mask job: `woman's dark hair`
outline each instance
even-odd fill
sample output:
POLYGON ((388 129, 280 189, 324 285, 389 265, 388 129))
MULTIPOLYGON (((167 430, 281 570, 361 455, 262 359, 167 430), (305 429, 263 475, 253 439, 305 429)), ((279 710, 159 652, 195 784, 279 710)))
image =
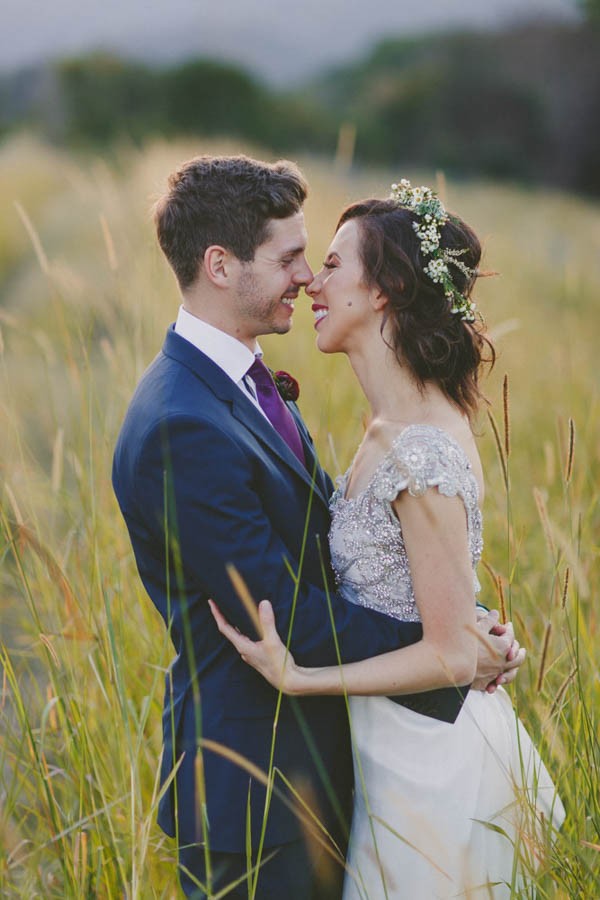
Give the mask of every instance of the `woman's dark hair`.
MULTIPOLYGON (((431 280, 424 270, 430 258, 423 256, 413 223, 421 221, 416 214, 391 200, 369 199, 352 204, 344 210, 336 227, 336 232, 346 221, 355 220, 359 229, 360 252, 367 286, 376 285, 388 299, 385 322, 392 320, 391 346, 400 363, 408 365, 419 386, 433 380, 471 419, 483 398, 479 388, 479 373, 483 363, 493 364, 495 360, 494 348, 484 332, 484 326, 477 322, 469 323, 451 311, 452 304, 446 296, 442 285, 431 280)), ((469 269, 477 271, 481 256, 481 244, 472 229, 456 216, 451 215, 442 227, 440 248, 463 251, 459 258, 469 269)), ((470 297, 477 275, 467 276, 458 267, 450 265, 452 278, 458 290, 466 297, 470 297)))

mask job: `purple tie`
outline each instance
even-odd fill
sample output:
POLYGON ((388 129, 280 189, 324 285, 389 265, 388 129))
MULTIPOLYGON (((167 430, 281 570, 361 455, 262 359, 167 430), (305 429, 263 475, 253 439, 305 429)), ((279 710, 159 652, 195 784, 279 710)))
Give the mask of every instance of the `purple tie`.
POLYGON ((292 415, 280 395, 268 368, 257 356, 254 362, 247 372, 254 382, 256 386, 258 401, 261 408, 273 426, 304 466, 305 463, 304 452, 296 424, 292 415))

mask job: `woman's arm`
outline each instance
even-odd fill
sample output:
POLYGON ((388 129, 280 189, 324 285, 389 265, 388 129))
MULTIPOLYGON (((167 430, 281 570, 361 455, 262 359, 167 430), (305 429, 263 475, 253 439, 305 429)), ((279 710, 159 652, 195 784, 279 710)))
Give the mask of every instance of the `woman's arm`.
POLYGON ((415 593, 423 625, 423 638, 413 645, 356 663, 318 668, 298 667, 278 637, 270 604, 264 600, 258 609, 263 629, 263 641, 254 642, 240 634, 228 624, 213 606, 213 612, 222 633, 232 641, 244 659, 276 687, 290 694, 320 694, 383 695, 419 692, 441 687, 469 684, 475 676, 478 644, 472 570, 468 544, 465 509, 461 499, 444 497, 436 489, 414 498, 404 491, 393 504, 400 519, 415 593))

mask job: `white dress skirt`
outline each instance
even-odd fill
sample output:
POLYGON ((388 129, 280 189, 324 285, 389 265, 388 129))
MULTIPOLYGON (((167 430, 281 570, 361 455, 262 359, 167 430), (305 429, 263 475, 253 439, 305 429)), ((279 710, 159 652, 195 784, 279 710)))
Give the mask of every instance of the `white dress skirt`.
POLYGON ((550 777, 523 725, 518 721, 507 694, 501 687, 494 695, 471 690, 455 723, 451 724, 424 716, 382 697, 355 697, 350 700, 355 769, 355 802, 343 899, 348 900, 467 898, 509 898, 525 885, 527 871, 534 871, 553 829, 560 828, 566 814, 550 777))
MULTIPOLYGON (((454 724, 428 717, 383 697, 354 697, 350 699, 355 765, 355 804, 343 900, 398 900, 435 900, 439 898, 510 898, 526 883, 554 830, 561 826, 565 813, 548 773, 526 731, 516 718, 506 691, 500 689, 492 695, 471 690, 454 724)), ((460 498, 464 505, 475 593, 479 587, 475 571, 483 549, 482 524, 477 482, 464 450, 448 433, 429 425, 411 425, 399 433, 363 492, 352 498, 345 498, 349 472, 343 475, 331 500, 332 519, 329 537, 332 562, 341 594, 350 602, 373 608, 405 621, 421 621, 400 522, 393 509, 393 501, 404 490, 417 497, 435 489, 443 496, 460 498)))

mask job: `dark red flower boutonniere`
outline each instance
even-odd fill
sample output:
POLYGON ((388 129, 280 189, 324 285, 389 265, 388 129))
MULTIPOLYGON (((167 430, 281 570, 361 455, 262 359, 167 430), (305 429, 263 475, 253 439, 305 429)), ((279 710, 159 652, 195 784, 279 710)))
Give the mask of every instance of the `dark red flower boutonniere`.
POLYGON ((299 385, 297 380, 287 372, 281 370, 276 372, 272 373, 275 384, 280 395, 284 401, 296 401, 299 396, 299 385))

